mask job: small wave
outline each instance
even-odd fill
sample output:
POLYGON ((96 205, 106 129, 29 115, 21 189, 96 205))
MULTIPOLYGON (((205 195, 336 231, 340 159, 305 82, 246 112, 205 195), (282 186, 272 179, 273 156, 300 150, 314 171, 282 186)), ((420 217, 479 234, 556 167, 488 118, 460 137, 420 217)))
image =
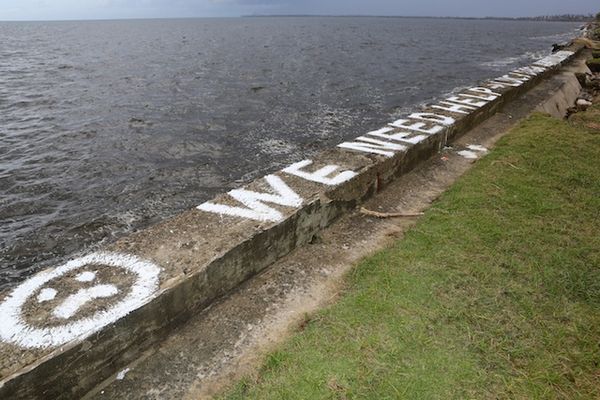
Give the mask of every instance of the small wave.
POLYGON ((480 66, 493 69, 503 69, 503 68, 519 64, 525 62, 537 60, 547 55, 549 51, 533 51, 527 52, 519 56, 513 57, 508 57, 496 60, 480 63, 480 66))
POLYGON ((519 61, 520 61, 521 57, 508 57, 502 59, 486 62, 481 63, 480 65, 486 67, 496 68, 503 67, 515 64, 519 61))
MULTIPOLYGON (((552 35, 534 36, 527 38, 533 40, 546 41, 553 41, 557 42, 566 41, 570 40, 574 35, 574 33, 570 31, 569 32, 554 34, 552 35)), ((575 32, 579 32, 578 28, 575 32)))

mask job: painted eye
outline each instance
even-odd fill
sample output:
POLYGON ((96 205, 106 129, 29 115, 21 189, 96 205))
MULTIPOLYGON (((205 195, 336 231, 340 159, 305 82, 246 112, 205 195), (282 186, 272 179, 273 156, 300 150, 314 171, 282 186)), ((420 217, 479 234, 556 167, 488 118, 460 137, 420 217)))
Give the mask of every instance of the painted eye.
POLYGON ((96 276, 96 272, 86 271, 84 272, 82 272, 75 277, 75 281, 76 280, 80 282, 91 282, 95 280, 96 276))

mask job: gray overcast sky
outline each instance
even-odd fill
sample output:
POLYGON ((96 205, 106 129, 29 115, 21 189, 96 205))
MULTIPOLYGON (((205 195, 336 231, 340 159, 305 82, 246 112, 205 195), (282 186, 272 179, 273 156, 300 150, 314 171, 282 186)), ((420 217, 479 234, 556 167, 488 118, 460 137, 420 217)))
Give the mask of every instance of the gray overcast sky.
POLYGON ((596 0, 501 0, 497 1, 479 0, 296 0, 0 0, 0 20, 98 19, 113 18, 207 17, 234 16, 253 14, 307 14, 400 15, 455 16, 528 16, 573 13, 595 13, 600 11, 600 2, 596 0))

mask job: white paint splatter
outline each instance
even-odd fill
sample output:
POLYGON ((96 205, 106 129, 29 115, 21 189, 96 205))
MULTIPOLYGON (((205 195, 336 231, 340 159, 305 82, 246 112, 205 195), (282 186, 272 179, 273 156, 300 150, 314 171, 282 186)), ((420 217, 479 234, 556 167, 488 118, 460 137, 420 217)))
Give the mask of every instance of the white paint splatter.
POLYGON ((568 51, 560 51, 535 62, 534 65, 537 65, 545 67, 551 67, 555 66, 559 64, 574 54, 574 52, 568 51))
MULTIPOLYGON (((390 158, 400 151, 405 151, 407 147, 400 144, 371 138, 364 136, 360 136, 352 142, 345 142, 338 145, 337 147, 345 149, 369 153, 381 155, 390 158)), ((375 132, 381 132, 382 130, 374 131, 369 133, 375 136, 375 132)), ((384 135, 382 132, 379 136, 384 135)), ((389 128, 393 131, 395 129, 389 128)))
POLYGON ((113 296, 118 293, 117 287, 113 285, 97 285, 90 288, 81 289, 76 293, 68 297, 58 306, 53 311, 53 315, 62 319, 69 319, 77 313, 81 307, 97 298, 105 298, 113 296))
POLYGON ((377 136, 384 134, 386 134, 395 130, 395 128, 391 127, 384 127, 373 131, 367 132, 366 135, 377 136))
POLYGON ((497 98, 501 96, 500 94, 495 92, 488 88, 482 87, 473 87, 466 90, 473 92, 481 94, 489 95, 491 99, 491 97, 497 98))
POLYGON ((433 135, 442 131, 445 127, 438 125, 434 125, 428 128, 426 123, 421 122, 411 123, 412 121, 405 119, 399 119, 389 124, 389 125, 396 128, 407 129, 412 131, 424 133, 429 135, 433 135))
POLYGON ((497 89, 501 89, 513 87, 514 86, 507 84, 509 83, 494 81, 490 81, 484 84, 495 90, 497 89))
MULTIPOLYGON (((446 115, 427 112, 409 114, 408 119, 398 119, 390 124, 386 127, 366 133, 366 135, 358 137, 352 142, 345 142, 338 145, 338 147, 346 149, 392 157, 398 152, 407 150, 407 145, 415 145, 425 140, 431 135, 438 134, 454 124, 456 119, 446 115), (388 140, 384 141, 377 139, 373 139, 371 136, 388 140), (414 120, 421 121, 426 122, 415 122, 414 120), (396 129, 404 129, 399 132, 396 129), (415 132, 424 133, 422 134, 416 134, 415 132)), ((468 114, 461 109, 465 108, 470 111, 476 109, 468 105, 461 105, 447 102, 439 102, 450 107, 444 107, 439 105, 431 107, 462 114, 468 114)))
POLYGON ((547 67, 531 65, 533 66, 522 67, 515 70, 513 72, 525 74, 532 76, 536 76, 542 73, 547 69, 545 68, 547 67))
POLYGON ((283 206, 294 207, 298 207, 302 205, 303 199, 299 196, 277 176, 273 175, 263 177, 276 194, 254 192, 246 189, 238 189, 230 191, 229 195, 247 207, 245 208, 207 202, 197 206, 197 209, 207 212, 215 213, 223 215, 235 216, 260 221, 280 222, 283 218, 282 213, 275 209, 264 204, 263 202, 277 204, 283 206))
POLYGON ((488 149, 483 146, 470 144, 471 145, 467 145, 468 150, 459 151, 458 154, 465 158, 470 159, 476 159, 482 154, 488 153, 488 149))
POLYGON ((161 269, 154 264, 131 255, 105 252, 97 252, 72 260, 52 270, 45 271, 34 276, 24 282, 13 290, 0 305, 0 339, 19 346, 29 348, 44 348, 63 345, 74 340, 80 340, 100 330, 105 326, 114 322, 150 301, 154 296, 158 288, 159 276, 161 269), (70 272, 89 265, 95 265, 123 269, 137 277, 132 285, 127 296, 117 303, 90 316, 63 325, 43 328, 33 327, 23 320, 22 308, 29 297, 49 282, 70 272))
MULTIPOLYGON (((429 137, 428 135, 420 134, 414 132, 404 131, 388 134, 380 134, 377 136, 383 138, 394 141, 411 144, 416 144, 421 142, 429 137)), ((377 142, 381 143, 381 141, 372 139, 365 137, 359 137, 358 139, 371 142, 377 142)), ((406 151, 406 146, 400 144, 395 144, 401 149, 406 151)))
POLYGON ((96 272, 86 271, 79 274, 74 279, 80 282, 92 282, 96 277, 96 272))
POLYGON ((125 376, 130 370, 130 368, 125 368, 116 375, 116 379, 119 380, 123 380, 125 376))
POLYGON ((495 96, 489 95, 491 96, 476 95, 464 93, 461 93, 460 96, 468 98, 477 99, 482 100, 486 102, 490 102, 498 98, 495 96))
POLYGON ((314 172, 310 172, 302 171, 302 169, 313 164, 313 161, 309 160, 305 160, 294 164, 282 170, 282 172, 302 178, 310 181, 332 186, 338 185, 355 177, 358 174, 350 170, 344 171, 333 177, 329 176, 341 168, 336 165, 327 165, 314 172))
POLYGON ((467 159, 477 159, 478 157, 478 156, 475 152, 467 150, 463 150, 458 152, 459 155, 467 159))
POLYGON ((523 85, 526 80, 527 79, 518 79, 514 77, 512 77, 508 75, 504 75, 502 76, 494 79, 494 82, 499 82, 499 83, 513 87, 518 87, 522 85, 523 85))
POLYGON ((41 303, 52 300, 56 297, 57 292, 55 289, 51 288, 45 288, 40 291, 40 292, 37 297, 38 304, 39 303, 41 303))
POLYGON ((476 107, 470 106, 463 104, 459 104, 453 103, 449 101, 440 101, 439 103, 431 106, 433 108, 454 113, 463 114, 469 114, 478 108, 476 107))
POLYGON ((458 104, 465 105, 477 108, 480 108, 486 105, 489 101, 479 100, 467 97, 470 95, 458 94, 458 95, 450 97, 446 99, 449 102, 458 104))
POLYGON ((479 152, 487 153, 488 151, 489 150, 485 147, 480 145, 468 145, 467 147, 471 150, 479 152))
POLYGON ((433 113, 428 113, 422 112, 420 113, 415 113, 411 114, 408 118, 427 121, 440 123, 445 126, 452 126, 456 121, 454 118, 444 115, 433 113))

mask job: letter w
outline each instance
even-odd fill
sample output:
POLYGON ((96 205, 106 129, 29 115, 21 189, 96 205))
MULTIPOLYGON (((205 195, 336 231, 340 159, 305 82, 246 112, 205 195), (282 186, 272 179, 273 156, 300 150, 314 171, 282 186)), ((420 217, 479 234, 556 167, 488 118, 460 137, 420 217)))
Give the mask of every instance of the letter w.
POLYGON ((303 200, 278 177, 273 175, 269 175, 264 178, 276 194, 264 193, 259 193, 243 189, 232 190, 228 194, 235 199, 246 206, 246 208, 218 204, 207 202, 196 207, 200 210, 223 215, 235 216, 260 221, 266 221, 277 222, 283 220, 283 215, 277 210, 264 204, 263 202, 276 204, 291 207, 298 207, 302 204, 303 200))

